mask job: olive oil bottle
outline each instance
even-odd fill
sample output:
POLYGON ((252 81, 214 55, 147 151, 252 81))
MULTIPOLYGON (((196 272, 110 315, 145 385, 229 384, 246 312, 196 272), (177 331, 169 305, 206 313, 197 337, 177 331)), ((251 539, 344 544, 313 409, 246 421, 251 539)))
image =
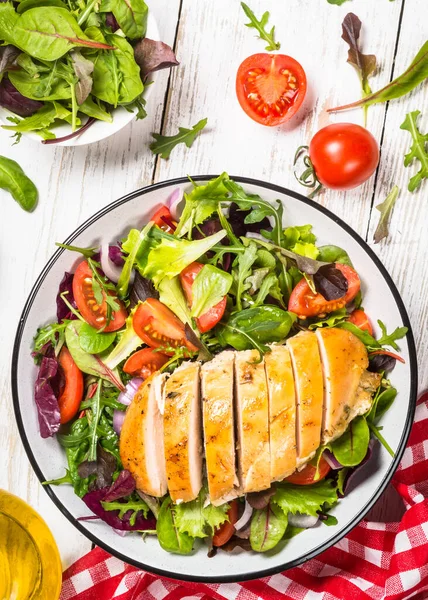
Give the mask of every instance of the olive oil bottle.
POLYGON ((57 600, 59 596, 61 587, 62 571, 59 553, 53 537, 43 519, 27 504, 19 498, 5 491, 0 489, 0 600, 57 600))

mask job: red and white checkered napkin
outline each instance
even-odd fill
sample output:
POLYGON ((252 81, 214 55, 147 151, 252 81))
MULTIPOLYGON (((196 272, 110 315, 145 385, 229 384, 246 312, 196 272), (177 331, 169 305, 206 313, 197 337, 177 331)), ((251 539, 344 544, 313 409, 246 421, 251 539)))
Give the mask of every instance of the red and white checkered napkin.
POLYGON ((419 400, 408 446, 392 482, 403 499, 407 510, 400 522, 387 524, 363 521, 335 546, 303 565, 276 575, 249 582, 222 584, 207 584, 180 582, 156 576, 127 565, 97 547, 64 572, 61 600, 201 600, 273 600, 283 598, 290 600, 398 600, 412 598, 419 600, 428 599, 428 391, 419 400))

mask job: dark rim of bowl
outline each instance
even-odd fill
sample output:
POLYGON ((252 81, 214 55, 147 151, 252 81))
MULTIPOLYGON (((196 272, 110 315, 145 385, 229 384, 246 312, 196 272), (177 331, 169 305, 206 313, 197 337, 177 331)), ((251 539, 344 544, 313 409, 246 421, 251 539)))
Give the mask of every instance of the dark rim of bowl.
MULTIPOLYGON (((409 350, 411 383, 408 413, 402 436, 394 458, 384 478, 373 496, 346 527, 326 542, 316 547, 305 556, 271 568, 263 569, 236 576, 226 575, 211 577, 184 575, 150 566, 130 558, 98 539, 96 535, 88 531, 65 507, 49 486, 43 486, 46 492, 60 510, 75 527, 95 544, 114 556, 138 568, 169 578, 174 578, 179 580, 209 583, 223 583, 243 581, 270 576, 299 565, 315 557, 338 542, 361 521, 383 493, 398 466, 406 446, 413 422, 417 396, 417 362, 415 345, 411 325, 404 304, 392 279, 380 260, 369 246, 354 230, 338 217, 324 207, 295 192, 274 184, 268 183, 255 179, 231 175, 231 179, 243 184, 253 184, 291 197, 311 207, 327 216, 355 239, 379 269, 388 285, 400 312, 403 323, 408 329, 407 340, 409 350)), ((15 415, 19 432, 30 463, 41 483, 46 480, 33 453, 23 425, 18 395, 17 366, 22 336, 28 314, 42 284, 48 273, 65 249, 58 249, 41 272, 30 293, 21 315, 14 343, 12 359, 12 392, 15 415)), ((64 243, 69 244, 89 226, 111 211, 133 199, 155 190, 182 184, 190 181, 186 176, 153 184, 135 191, 113 202, 88 219, 69 236, 64 243)), ((207 181, 219 175, 201 175, 192 177, 193 181, 207 181)))

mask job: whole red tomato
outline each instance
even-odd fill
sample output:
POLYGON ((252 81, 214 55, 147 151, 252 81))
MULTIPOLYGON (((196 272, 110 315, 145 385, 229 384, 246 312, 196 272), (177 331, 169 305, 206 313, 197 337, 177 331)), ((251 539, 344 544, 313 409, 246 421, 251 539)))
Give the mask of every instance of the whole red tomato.
POLYGON ((379 147, 373 135, 366 129, 358 125, 350 123, 339 123, 329 125, 318 131, 312 139, 309 148, 309 155, 317 177, 321 184, 330 189, 345 190, 354 188, 362 184, 374 173, 379 161, 379 147))

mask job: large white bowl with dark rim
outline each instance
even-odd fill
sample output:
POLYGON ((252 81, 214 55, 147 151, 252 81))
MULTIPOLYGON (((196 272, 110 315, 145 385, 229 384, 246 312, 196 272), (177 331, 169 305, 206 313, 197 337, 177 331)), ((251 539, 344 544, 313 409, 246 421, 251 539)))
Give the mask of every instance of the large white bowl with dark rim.
MULTIPOLYGON (((398 363, 390 378, 399 391, 392 409, 381 419, 382 433, 396 453, 394 459, 377 443, 371 461, 357 474, 358 479, 353 488, 331 512, 338 520, 338 525, 330 527, 320 524, 279 545, 272 551, 262 554, 236 550, 231 554, 220 551, 214 558, 207 558, 207 547, 202 542, 190 556, 171 555, 160 548, 156 538, 149 536, 144 542, 139 534, 131 534, 121 537, 102 521, 77 521, 78 517, 91 514, 81 499, 75 495, 71 486, 45 487, 46 492, 66 517, 89 539, 110 553, 137 567, 172 578, 208 582, 230 582, 267 576, 288 569, 316 556, 336 543, 360 522, 384 491, 401 459, 412 426, 417 394, 417 365, 414 341, 406 309, 391 278, 377 256, 349 226, 326 209, 297 193, 269 183, 241 177, 232 177, 249 191, 273 202, 278 198, 284 203, 284 226, 311 223, 320 244, 333 244, 343 247, 349 254, 362 280, 364 306, 374 323, 379 317, 386 323, 388 330, 404 325, 409 328, 408 336, 399 342, 405 364, 398 363)), ((71 271, 81 257, 59 248, 47 264, 38 278, 24 307, 17 331, 12 357, 12 384, 14 408, 19 431, 31 464, 41 482, 62 476, 65 472, 66 460, 64 452, 55 437, 45 440, 40 437, 33 393, 36 369, 30 354, 33 336, 39 326, 55 321, 56 309, 55 301, 58 285, 65 271, 71 271)), ((191 188, 187 178, 179 178, 140 189, 110 204, 90 218, 68 237, 65 243, 80 246, 97 246, 101 241, 116 242, 134 227, 142 227, 154 211, 175 188, 191 188)), ((204 182, 213 176, 195 176, 192 180, 204 182)))

